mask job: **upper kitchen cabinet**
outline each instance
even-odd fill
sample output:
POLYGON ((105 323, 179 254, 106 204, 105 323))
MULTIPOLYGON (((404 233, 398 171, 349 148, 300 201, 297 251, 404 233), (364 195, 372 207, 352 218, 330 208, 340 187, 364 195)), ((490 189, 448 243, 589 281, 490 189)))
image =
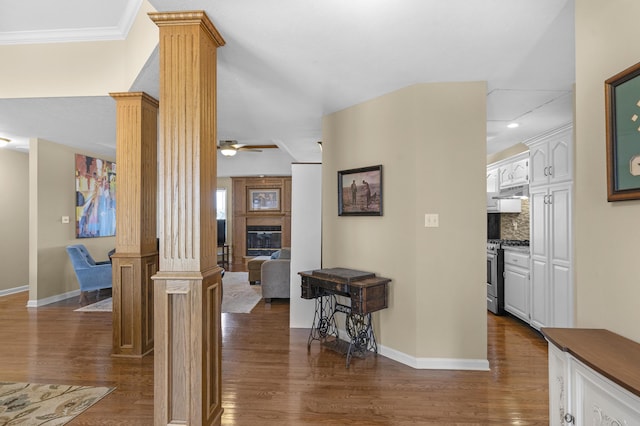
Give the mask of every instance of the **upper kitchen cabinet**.
POLYGON ((500 189, 509 188, 515 186, 526 185, 529 181, 529 153, 526 152, 510 158, 509 162, 499 167, 500 183, 500 189))
POLYGON ((500 179, 500 167, 497 165, 492 165, 487 167, 487 213, 517 213, 521 212, 521 201, 518 199, 499 199, 500 179))
POLYGON ((572 139, 572 126, 566 126, 527 143, 530 149, 530 175, 529 180, 530 186, 534 186, 552 184, 571 181, 573 176, 572 139))

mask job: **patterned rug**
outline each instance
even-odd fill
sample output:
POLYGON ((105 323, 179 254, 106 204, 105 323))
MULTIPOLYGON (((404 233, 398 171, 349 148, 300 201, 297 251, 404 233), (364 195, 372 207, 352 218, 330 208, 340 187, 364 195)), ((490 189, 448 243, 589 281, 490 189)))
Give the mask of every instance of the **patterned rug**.
POLYGON ((40 425, 53 426, 64 425, 114 390, 116 388, 42 384, 0 382, 0 425, 8 425, 33 426, 40 425))
MULTIPOLYGON (((225 272, 223 279, 223 292, 222 313, 249 313, 262 298, 260 285, 250 285, 248 281, 248 272, 225 272)), ((112 312, 112 298, 108 298, 75 310, 77 312, 112 312)))

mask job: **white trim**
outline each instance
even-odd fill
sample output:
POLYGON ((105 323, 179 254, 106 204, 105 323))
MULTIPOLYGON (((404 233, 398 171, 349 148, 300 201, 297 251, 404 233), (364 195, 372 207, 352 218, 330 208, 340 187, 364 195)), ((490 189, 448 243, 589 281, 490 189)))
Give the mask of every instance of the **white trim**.
POLYGON ((80 295, 80 289, 49 297, 44 299, 34 300, 28 300, 26 307, 29 308, 35 308, 39 307, 60 301, 65 300, 72 297, 76 297, 80 295))
POLYGON ((570 122, 551 130, 547 131, 523 141, 522 143, 528 146, 535 143, 572 129, 573 125, 573 122, 570 122))
MULTIPOLYGON (((489 361, 486 359, 468 359, 446 358, 417 358, 391 348, 378 344, 378 354, 413 368, 418 369, 451 370, 461 370, 490 371, 489 361)), ((338 336, 347 336, 345 329, 338 329, 338 336)))
POLYGON ((117 25, 113 26, 82 28, 74 28, 43 30, 15 31, 0 32, 0 45, 25 44, 38 44, 51 43, 74 42, 105 41, 125 40, 136 18, 143 0, 127 1, 127 7, 117 25))
POLYGON ((388 348, 382 345, 378 345, 378 350, 379 354, 416 369, 458 370, 468 370, 489 371, 489 361, 485 359, 466 359, 444 358, 416 358, 391 348, 388 348))
POLYGON ((29 290, 29 285, 24 285, 26 286, 22 286, 3 290, 0 290, 0 297, 18 293, 29 290))

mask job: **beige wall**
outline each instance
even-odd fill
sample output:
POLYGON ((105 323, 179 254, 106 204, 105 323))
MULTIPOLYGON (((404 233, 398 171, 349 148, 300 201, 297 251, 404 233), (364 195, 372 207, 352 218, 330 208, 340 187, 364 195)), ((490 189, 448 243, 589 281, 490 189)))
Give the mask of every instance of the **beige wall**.
POLYGON ((504 150, 497 153, 493 154, 487 156, 487 165, 500 161, 529 150, 528 146, 523 143, 518 143, 504 150))
POLYGON ((0 55, 7 66, 0 67, 0 81, 13 83, 0 85, 0 98, 95 96, 104 96, 110 92, 124 92, 128 91, 158 43, 158 28, 146 14, 155 10, 147 1, 143 2, 126 40, 87 42, 5 45, 0 47, 0 55))
POLYGON ((485 204, 486 142, 486 84, 481 82, 467 83, 418 84, 389 94, 325 117, 323 123, 323 267, 345 267, 369 271, 391 278, 389 308, 376 314, 375 325, 379 344, 414 358, 437 358, 467 360, 486 360, 486 208, 485 204), (383 217, 337 217, 337 170, 383 164, 383 217), (440 228, 424 228, 424 213, 439 213, 440 228))
POLYGON ((638 40, 638 17, 640 13, 640 2, 624 0, 576 0, 576 87, 575 224, 576 320, 577 327, 606 328, 640 343, 640 310, 637 305, 640 298, 640 276, 638 269, 640 230, 640 201, 607 202, 606 175, 604 80, 640 61, 640 44, 638 40))
POLYGON ((29 163, 28 154, 18 152, 0 148, 0 210, 0 251, 0 294, 7 290, 28 285, 29 278, 28 273, 28 251, 29 221, 28 199, 29 189, 29 163))
POLYGON ((115 237, 75 239, 75 154, 80 153, 115 162, 115 158, 107 158, 40 139, 32 139, 30 143, 29 165, 30 195, 30 242, 29 251, 30 263, 29 280, 30 284, 29 295, 29 304, 33 305, 38 300, 40 305, 42 300, 78 290, 78 284, 65 249, 68 244, 80 243, 84 244, 96 260, 106 260, 108 251, 115 247, 115 237), (62 224, 62 216, 69 216, 70 220, 68 224, 62 224))

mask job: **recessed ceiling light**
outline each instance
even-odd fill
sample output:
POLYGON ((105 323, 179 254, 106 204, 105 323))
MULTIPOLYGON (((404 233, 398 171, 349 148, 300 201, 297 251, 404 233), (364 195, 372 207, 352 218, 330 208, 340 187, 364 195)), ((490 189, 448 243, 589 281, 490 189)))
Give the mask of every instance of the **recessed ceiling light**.
POLYGON ((510 123, 506 126, 509 128, 515 128, 519 127, 519 123, 518 123, 512 122, 514 123, 510 123))

